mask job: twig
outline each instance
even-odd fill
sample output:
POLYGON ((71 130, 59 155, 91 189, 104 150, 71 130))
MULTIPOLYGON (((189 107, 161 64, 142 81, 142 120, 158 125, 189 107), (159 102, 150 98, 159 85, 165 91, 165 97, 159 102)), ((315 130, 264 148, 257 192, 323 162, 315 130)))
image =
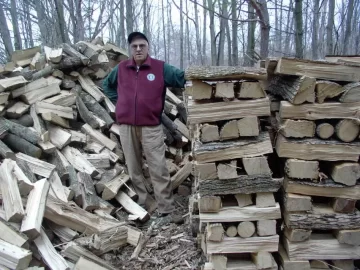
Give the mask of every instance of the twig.
POLYGON ((142 249, 150 238, 152 232, 155 225, 155 221, 154 220, 148 229, 145 235, 141 237, 141 238, 132 255, 131 256, 130 260, 138 259, 140 253, 142 249))

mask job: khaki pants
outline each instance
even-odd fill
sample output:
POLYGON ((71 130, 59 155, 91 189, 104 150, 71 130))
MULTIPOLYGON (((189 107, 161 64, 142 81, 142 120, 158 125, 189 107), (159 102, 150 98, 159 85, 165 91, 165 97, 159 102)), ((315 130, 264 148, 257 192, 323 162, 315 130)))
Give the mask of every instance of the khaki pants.
POLYGON ((145 205, 149 195, 144 183, 146 181, 142 169, 142 149, 143 149, 148 165, 150 175, 154 190, 155 197, 158 204, 158 211, 161 213, 171 213, 174 209, 174 204, 170 176, 166 165, 164 137, 163 132, 162 125, 154 126, 134 126, 121 124, 120 127, 120 138, 126 161, 130 177, 135 190, 139 197, 138 204, 145 205))

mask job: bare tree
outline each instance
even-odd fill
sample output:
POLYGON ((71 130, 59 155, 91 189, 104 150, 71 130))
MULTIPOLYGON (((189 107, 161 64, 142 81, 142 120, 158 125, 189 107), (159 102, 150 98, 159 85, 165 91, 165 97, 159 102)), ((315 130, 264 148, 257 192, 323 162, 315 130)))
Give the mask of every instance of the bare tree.
POLYGON ((302 9, 302 0, 295 0, 295 8, 294 12, 295 22, 295 41, 296 53, 296 57, 301 58, 303 58, 303 28, 302 9))
POLYGON ((12 24, 14 35, 14 46, 15 50, 21 50, 22 48, 22 40, 20 34, 19 26, 18 22, 19 22, 18 18, 18 14, 17 10, 16 1, 14 0, 12 0, 10 1, 11 5, 10 11, 12 24))
POLYGON ((13 47, 11 39, 10 32, 8 28, 5 14, 3 6, 3 3, 0 2, 0 34, 2 38, 4 45, 6 54, 8 57, 9 58, 13 52, 13 47))
POLYGON ((287 15, 286 33, 285 40, 284 42, 285 46, 284 48, 285 54, 289 55, 290 53, 290 42, 292 33, 291 28, 291 23, 293 19, 292 14, 293 4, 293 0, 290 0, 289 7, 287 15))
POLYGON ((167 54, 166 36, 165 19, 165 14, 164 16, 165 12, 164 5, 164 0, 161 0, 162 10, 163 15, 162 18, 162 24, 163 38, 164 54, 165 62, 167 62, 168 61, 167 54))
MULTIPOLYGON (((201 64, 203 64, 205 63, 206 49, 206 45, 207 41, 206 34, 207 30, 206 32, 207 27, 206 26, 207 20, 207 16, 206 1, 208 0, 203 0, 203 4, 204 8, 203 13, 203 33, 202 50, 202 54, 204 63, 201 64)), ((197 3, 194 4, 197 5, 197 3)))
POLYGON ((231 0, 231 13, 232 23, 231 21, 232 27, 232 65, 237 66, 235 65, 239 65, 238 45, 238 22, 236 21, 237 19, 237 5, 236 0, 231 0))
POLYGON ((224 65, 224 54, 225 42, 225 38, 226 28, 225 30, 226 24, 227 22, 225 18, 228 16, 226 16, 227 4, 227 0, 223 0, 222 2, 222 6, 218 8, 222 9, 221 10, 221 14, 222 16, 220 19, 220 24, 219 41, 217 58, 216 65, 224 65))
POLYGON ((134 19, 133 12, 132 1, 130 0, 126 0, 126 24, 127 34, 131 34, 129 33, 133 32, 134 26, 133 27, 134 19))
POLYGON ((347 11, 346 26, 344 42, 343 47, 343 54, 350 54, 351 48, 349 43, 351 34, 352 22, 353 13, 354 9, 354 0, 349 0, 348 2, 347 11))
POLYGON ((319 58, 318 49, 318 37, 319 19, 319 0, 314 0, 313 15, 312 34, 312 57, 313 59, 317 59, 319 58))
POLYGON ((245 59, 244 64, 246 66, 253 66, 255 62, 255 34, 256 22, 254 21, 255 17, 254 9, 252 4, 248 2, 248 17, 249 21, 248 25, 247 42, 247 46, 246 53, 244 59, 245 59))
POLYGON ((215 16, 214 12, 215 6, 213 1, 212 0, 208 0, 208 4, 210 21, 210 31, 211 49, 211 63, 212 65, 216 65, 217 54, 216 51, 216 43, 215 28, 214 19, 215 21, 215 16))
MULTIPOLYGON (((200 61, 202 65, 204 64, 204 60, 203 55, 201 48, 201 44, 200 31, 198 11, 198 6, 195 2, 194 4, 195 18, 195 27, 196 41, 197 53, 200 58, 200 61)), ((205 29, 204 28, 203 32, 204 30, 204 34, 205 33, 205 29)))

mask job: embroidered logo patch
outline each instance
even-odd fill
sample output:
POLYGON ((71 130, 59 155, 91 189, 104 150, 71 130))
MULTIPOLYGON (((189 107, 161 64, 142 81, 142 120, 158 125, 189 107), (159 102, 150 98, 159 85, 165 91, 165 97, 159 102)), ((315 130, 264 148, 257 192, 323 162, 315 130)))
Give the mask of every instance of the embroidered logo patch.
POLYGON ((150 81, 154 81, 155 79, 155 75, 151 73, 147 75, 147 79, 150 81))

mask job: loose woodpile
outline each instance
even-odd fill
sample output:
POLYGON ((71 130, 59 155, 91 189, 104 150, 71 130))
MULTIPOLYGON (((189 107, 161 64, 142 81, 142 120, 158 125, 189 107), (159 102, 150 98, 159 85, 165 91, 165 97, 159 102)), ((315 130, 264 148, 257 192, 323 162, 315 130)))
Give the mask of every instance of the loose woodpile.
MULTIPOLYGON (((77 269, 115 269, 112 265, 100 257, 105 253, 116 250, 127 244, 136 246, 142 236, 142 232, 128 225, 116 212, 121 208, 129 212, 129 218, 143 220, 148 219, 149 213, 136 203, 136 196, 127 173, 124 156, 119 138, 119 127, 114 121, 115 106, 102 92, 101 81, 120 60, 127 58, 126 52, 109 43, 104 44, 98 39, 93 43, 81 41, 73 46, 62 44, 57 48, 39 47, 15 52, 10 63, 0 67, 0 152, 1 159, 0 172, 0 200, 2 208, 0 212, 0 268, 25 269, 31 266, 44 266, 44 262, 50 269, 72 269, 75 263, 77 269)), ((187 152, 189 133, 185 125, 186 115, 184 103, 168 89, 166 96, 166 104, 163 116, 164 128, 166 134, 168 165, 175 190, 189 175, 192 169, 185 162, 190 158, 187 152)))
POLYGON ((195 181, 195 193, 190 201, 190 209, 192 225, 195 233, 198 232, 200 236, 201 246, 208 260, 203 269, 277 269, 277 264, 274 259, 272 253, 278 251, 279 236, 277 232, 277 219, 281 219, 280 204, 275 201, 274 194, 281 187, 282 179, 273 179, 268 162, 268 157, 273 151, 269 134, 264 128, 263 122, 270 114, 270 101, 263 89, 264 82, 266 78, 266 69, 231 67, 191 67, 186 71, 187 83, 186 91, 188 95, 187 105, 188 111, 188 123, 191 135, 195 181))
POLYGON ((296 269, 329 268, 329 264, 341 269, 355 269, 353 260, 360 259, 360 213, 356 206, 356 201, 360 199, 359 194, 360 186, 357 181, 360 177, 359 154, 360 156, 359 125, 360 93, 360 65, 282 58, 278 61, 268 59, 266 68, 271 75, 267 90, 274 95, 272 107, 272 120, 276 152, 285 161, 284 170, 285 177, 282 198, 282 206, 284 222, 283 239, 279 251, 281 265, 284 270, 296 269))

